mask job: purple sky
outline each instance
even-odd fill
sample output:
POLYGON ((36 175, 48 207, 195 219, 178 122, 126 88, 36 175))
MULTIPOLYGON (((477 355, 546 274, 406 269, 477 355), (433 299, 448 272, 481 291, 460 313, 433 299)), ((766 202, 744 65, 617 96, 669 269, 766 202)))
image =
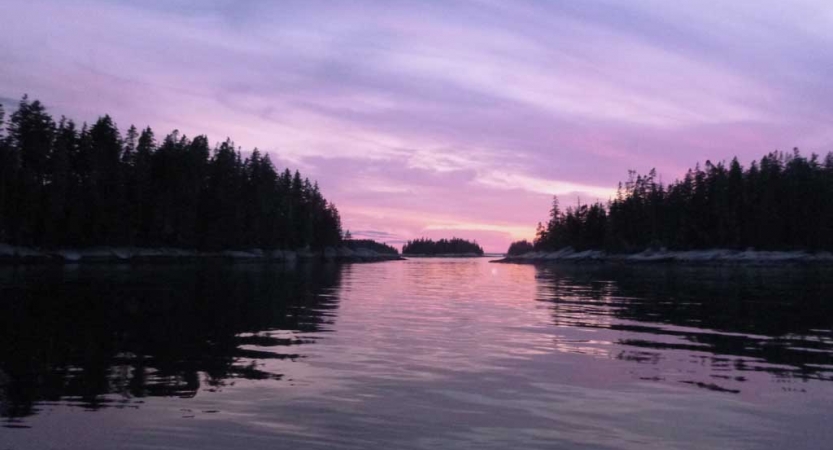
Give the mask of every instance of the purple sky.
POLYGON ((255 146, 269 153, 279 166, 289 165, 318 180, 326 197, 335 202, 352 234, 395 243, 418 236, 475 238, 489 251, 503 251, 512 239, 533 237, 536 222, 545 220, 552 194, 559 194, 562 204, 608 198, 630 168, 644 173, 654 167, 669 182, 699 161, 740 158, 743 164, 771 150, 799 147, 808 152, 830 152, 833 136, 833 1, 814 1, 502 1, 232 1, 228 0, 78 1, 5 0, 0 3, 0 100, 9 110, 24 92, 47 103, 53 113, 88 121, 108 112, 121 127, 150 125, 160 135, 177 128, 187 135, 206 134, 215 142, 230 136, 247 151, 255 146))

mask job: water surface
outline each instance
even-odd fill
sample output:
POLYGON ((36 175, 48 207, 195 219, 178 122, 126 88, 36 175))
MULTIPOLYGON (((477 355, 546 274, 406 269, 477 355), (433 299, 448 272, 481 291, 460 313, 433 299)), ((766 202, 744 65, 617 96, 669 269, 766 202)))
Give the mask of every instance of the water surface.
POLYGON ((0 268, 0 450, 64 448, 208 449, 311 448, 586 448, 590 449, 699 448, 822 449, 833 437, 833 270, 822 268, 723 268, 496 265, 481 259, 421 259, 373 264, 304 266, 203 264, 191 266, 97 266, 0 268))

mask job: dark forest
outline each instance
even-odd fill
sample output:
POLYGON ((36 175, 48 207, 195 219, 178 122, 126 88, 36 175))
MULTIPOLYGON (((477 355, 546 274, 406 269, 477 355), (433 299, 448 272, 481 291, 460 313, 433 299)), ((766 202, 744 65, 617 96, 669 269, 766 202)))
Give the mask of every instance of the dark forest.
POLYGON ((380 254, 398 255, 399 251, 395 248, 387 244, 378 242, 370 239, 343 239, 343 246, 351 250, 356 250, 365 249, 373 251, 380 254))
MULTIPOLYGON (((630 170, 628 181, 619 185, 617 196, 607 203, 577 204, 562 210, 558 198, 554 198, 548 223, 538 224, 534 250, 554 250, 571 247, 577 250, 596 249, 625 252, 664 248, 682 250, 714 248, 772 250, 833 250, 833 153, 829 153, 823 160, 816 154, 806 158, 796 148, 791 152, 771 152, 744 169, 735 157, 729 164, 708 162, 688 171, 683 178, 666 186, 656 180, 656 170, 641 176, 630 170)), ((513 244, 516 252, 522 244, 513 244)))
POLYGON ((159 141, 150 127, 140 130, 131 125, 123 136, 111 117, 105 115, 90 126, 62 117, 56 122, 40 101, 31 101, 24 96, 15 112, 10 115, 4 131, 4 114, 0 105, 0 243, 47 248, 105 246, 167 246, 204 250, 257 248, 268 249, 322 248, 339 244, 342 240, 340 217, 336 207, 322 196, 317 184, 288 169, 278 172, 268 157, 255 149, 246 158, 230 139, 212 147, 207 136, 186 137, 175 130, 159 141))
POLYGON ((483 250, 477 242, 468 241, 460 238, 442 239, 436 241, 424 238, 414 240, 410 240, 403 246, 402 253, 405 255, 409 254, 416 255, 430 255, 453 254, 472 254, 483 255, 483 250))

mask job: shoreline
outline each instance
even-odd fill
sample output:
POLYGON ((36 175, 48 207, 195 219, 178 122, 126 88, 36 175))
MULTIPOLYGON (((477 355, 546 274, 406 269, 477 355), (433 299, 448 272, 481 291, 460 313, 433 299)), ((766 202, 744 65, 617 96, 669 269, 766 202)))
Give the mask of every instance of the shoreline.
POLYGON ((139 263, 174 263, 207 260, 217 260, 233 262, 258 262, 279 263, 314 262, 312 261, 355 263, 404 260, 403 256, 376 252, 366 249, 351 250, 345 247, 335 248, 329 247, 319 251, 301 250, 266 250, 258 249, 205 252, 175 248, 157 247, 94 247, 82 249, 40 249, 0 244, 0 265, 37 264, 77 264, 110 263, 128 264, 139 263))
POLYGON ((484 254, 482 255, 474 253, 442 253, 440 254, 402 254, 403 257, 414 258, 484 258, 490 256, 484 254))
POLYGON ((571 247, 551 252, 532 252, 520 255, 507 255, 502 259, 489 261, 493 263, 524 264, 569 263, 588 263, 653 264, 672 264, 695 265, 707 264, 728 265, 765 266, 796 264, 833 265, 833 253, 826 251, 815 252, 801 251, 768 251, 717 249, 679 251, 657 250, 647 250, 636 253, 610 253, 598 250, 575 251, 571 247))

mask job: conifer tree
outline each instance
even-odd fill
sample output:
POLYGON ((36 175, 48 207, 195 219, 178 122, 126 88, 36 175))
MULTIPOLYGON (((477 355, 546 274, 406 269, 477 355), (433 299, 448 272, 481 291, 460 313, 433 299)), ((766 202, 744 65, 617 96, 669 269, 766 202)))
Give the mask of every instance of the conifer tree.
POLYGON ((607 204, 577 205, 562 212, 558 206, 558 199, 554 199, 547 227, 539 224, 534 245, 538 250, 550 250, 567 247, 578 249, 601 248, 617 251, 636 251, 653 247, 664 247, 676 249, 733 248, 739 249, 749 247, 768 250, 804 249, 808 250, 833 249, 833 154, 828 154, 823 163, 816 154, 806 158, 795 148, 791 153, 771 152, 744 170, 736 158, 729 164, 706 161, 702 169, 699 163, 681 179, 666 187, 655 182, 656 174, 653 170, 642 176, 630 170, 628 180, 620 185, 617 196, 607 204))
POLYGON ((124 140, 111 116, 102 116, 89 128, 85 123, 79 131, 73 121, 62 117, 57 126, 39 101, 31 102, 24 96, 4 132, 4 112, 0 105, 0 243, 53 247, 108 245, 169 246, 209 250, 252 248, 276 248, 297 249, 307 246, 316 249, 340 244, 342 239, 341 221, 336 206, 324 198, 317 184, 286 168, 279 176, 269 156, 256 149, 245 159, 229 138, 212 150, 207 136, 197 136, 193 140, 175 130, 157 146, 153 131, 148 127, 139 132, 135 126, 128 127, 124 140))
POLYGON ((29 102, 28 97, 24 96, 15 112, 11 115, 8 130, 8 142, 20 164, 16 174, 16 180, 12 181, 14 188, 11 224, 12 239, 27 245, 41 245, 44 234, 43 227, 47 219, 45 213, 46 187, 48 182, 49 158, 53 143, 55 131, 54 121, 39 101, 29 102))

